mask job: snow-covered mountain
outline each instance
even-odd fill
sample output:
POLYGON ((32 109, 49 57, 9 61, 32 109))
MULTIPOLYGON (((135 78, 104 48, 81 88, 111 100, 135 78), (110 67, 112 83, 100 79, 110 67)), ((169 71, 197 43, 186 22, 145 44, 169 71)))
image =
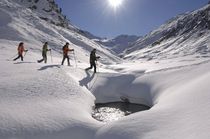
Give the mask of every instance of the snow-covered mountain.
POLYGON ((95 35, 94 35, 91 33, 87 31, 81 30, 82 29, 78 30, 78 34, 79 33, 84 36, 92 40, 101 40, 101 37, 99 37, 95 35))
MULTIPOLYGON (((48 9, 49 0, 30 1, 22 0, 0 0, 0 7, 0 82, 0 139, 166 139, 170 138, 179 139, 209 139, 210 135, 210 93, 210 89, 209 85, 210 79, 210 58, 205 54, 201 57, 196 57, 196 59, 192 59, 197 53, 187 56, 191 59, 186 60, 185 56, 179 55, 179 61, 168 58, 158 60, 142 61, 138 60, 134 62, 129 60, 122 62, 115 56, 100 45, 78 32, 77 28, 70 24, 60 25, 60 21, 58 17, 51 24, 51 20, 61 14, 51 16, 50 12, 47 12, 39 7, 31 9, 30 2, 34 3, 38 6, 39 2, 47 4, 43 7, 48 9), (120 118, 116 121, 107 124, 95 120, 91 115, 95 102, 102 103, 121 101, 122 96, 131 102, 146 105, 151 107, 151 109, 120 118), (75 49, 75 55, 70 52, 71 62, 71 66, 61 66, 62 54, 60 53, 62 46, 66 41, 70 41, 71 47, 75 49), (96 75, 91 71, 84 70, 89 64, 89 51, 97 47, 97 54, 102 57, 98 62, 96 75), (49 46, 53 49, 51 57, 49 52, 47 53, 48 59, 48 63, 37 63, 37 60, 41 58, 41 52, 42 46, 45 41, 49 41, 49 46), (24 57, 24 61, 12 61, 13 58, 17 56, 17 46, 21 40, 25 43, 25 47, 29 50, 24 57), (49 18, 46 20, 39 17, 49 18)), ((204 32, 203 40, 189 37, 189 45, 193 44, 208 43, 207 32, 204 32)), ((115 115, 108 113, 106 114, 114 119, 115 115)), ((169 53, 163 53, 161 56, 165 55, 169 57, 169 53)), ((132 58, 138 58, 136 54, 132 58)), ((170 41, 166 39, 161 44, 165 41, 170 41)), ((57 12, 51 12, 57 14, 57 12)), ((148 52, 150 54, 156 54, 148 52)))
POLYGON ((179 15, 171 19, 167 22, 158 28, 142 38, 138 40, 128 49, 124 53, 124 57, 127 59, 163 59, 181 57, 189 55, 193 55, 199 57, 208 57, 210 54, 209 41, 210 43, 210 5, 208 4, 202 8, 194 11, 179 15))
POLYGON ((36 52, 41 49, 43 42, 48 41, 51 48, 57 52, 61 52, 62 47, 65 43, 70 41, 71 47, 75 49, 78 56, 78 61, 84 61, 89 62, 89 52, 94 48, 98 49, 98 54, 102 56, 101 62, 109 63, 115 61, 119 61, 119 58, 111 54, 110 51, 104 48, 100 45, 88 38, 83 35, 82 34, 80 29, 71 24, 69 20, 62 14, 62 11, 55 2, 54 0, 2 0, 0 3, 0 15, 1 21, 0 31, 5 33, 0 33, 0 38, 12 41, 17 45, 17 42, 13 41, 21 41, 28 42, 25 44, 36 52), (84 60, 84 55, 86 57, 84 60))
POLYGON ((25 7, 30 9, 34 12, 36 12, 40 19, 47 21, 52 24, 59 26, 68 28, 69 26, 70 28, 70 23, 66 16, 62 14, 62 9, 56 4, 54 0, 16 0, 17 3, 25 7))
POLYGON ((132 46, 132 44, 140 38, 140 37, 133 35, 120 35, 112 39, 95 39, 95 41, 107 47, 113 51, 117 54, 123 53, 122 52, 126 49, 130 49, 127 47, 132 46))

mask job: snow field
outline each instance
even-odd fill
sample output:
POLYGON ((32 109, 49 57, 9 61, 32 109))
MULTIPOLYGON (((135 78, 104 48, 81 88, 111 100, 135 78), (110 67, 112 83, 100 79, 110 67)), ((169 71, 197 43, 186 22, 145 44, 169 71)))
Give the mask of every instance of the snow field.
MULTIPOLYGON (((127 61, 122 61, 101 46, 76 32, 76 28, 70 30, 55 26, 44 21, 39 18, 40 11, 33 11, 19 4, 14 0, 2 0, 0 3, 0 19, 4 19, 0 21, 0 66, 0 139, 94 139, 166 139, 170 138, 177 139, 183 138, 188 139, 208 139, 210 135, 209 131, 210 123, 209 117, 210 115, 209 105, 210 96, 209 79, 210 74, 209 70, 210 66, 208 54, 208 35, 203 38, 196 41, 196 37, 193 36, 183 44, 183 48, 187 51, 191 50, 191 45, 195 45, 205 54, 194 53, 196 49, 192 50, 190 54, 173 55, 177 52, 182 52, 182 49, 175 43, 172 45, 174 38, 153 48, 155 49, 146 48, 130 54, 131 59, 127 61), (152 107, 150 110, 137 113, 123 118, 116 122, 105 124, 98 122, 91 117, 91 112, 95 102, 104 102, 119 101, 121 96, 126 97, 132 102, 144 104, 152 107), (75 48, 76 59, 79 68, 75 68, 74 62, 74 58, 71 53, 71 59, 72 67, 60 66, 62 58, 61 50, 63 45, 70 40, 71 48, 75 48), (102 57, 99 63, 99 73, 94 75, 91 71, 85 72, 84 69, 89 66, 89 53, 93 48, 97 48, 97 54, 102 57), (49 41, 49 46, 52 50, 53 62, 51 62, 50 54, 48 52, 48 64, 36 63, 36 60, 41 58, 41 49, 44 41, 49 41), (29 51, 24 59, 24 62, 15 61, 11 61, 12 56, 16 54, 17 45, 20 41, 24 42, 26 47, 29 51), (164 53, 158 54, 160 48, 164 53), (137 60, 144 56, 143 60, 137 60), (171 48, 167 46, 175 46, 171 48)), ((158 30, 154 36, 158 37, 158 30)), ((146 40, 143 44, 149 43, 146 40)))
MULTIPOLYGON (((144 83, 149 87, 148 91, 142 89, 136 89, 136 93, 141 94, 143 90, 149 94, 153 104, 153 106, 150 110, 141 112, 131 115, 113 123, 108 124, 102 127, 96 134, 96 138, 105 139, 125 139, 129 138, 136 139, 142 138, 146 139, 161 138, 167 138, 171 137, 176 139, 183 138, 195 139, 199 138, 203 138, 207 139, 209 136, 209 125, 210 121, 208 117, 209 117, 210 113, 208 112, 209 106, 209 92, 210 90, 208 86, 209 78, 209 69, 210 63, 199 66, 193 66, 185 68, 166 71, 162 71, 141 75, 134 80, 133 84, 140 83, 144 83)), ((117 92, 124 91, 126 88, 124 84, 122 91, 120 88, 117 92)), ((126 86, 132 90, 132 84, 126 86)), ((107 94, 103 96, 99 95, 99 97, 106 98, 107 94)), ((136 96, 131 94, 131 90, 127 95, 136 96)), ((112 96, 122 95, 116 93, 112 96)), ((109 84, 119 84, 113 82, 109 84)))
MULTIPOLYGON (((73 138, 82 138, 90 136, 92 137, 93 131, 101 124, 93 119, 91 118, 92 107, 94 104, 94 97, 87 90, 83 89, 63 70, 68 67, 63 67, 58 64, 38 64, 35 59, 37 55, 29 51, 23 62, 15 61, 8 61, 4 58, 10 56, 10 51, 6 50, 2 50, 0 59, 2 67, 1 69, 0 92, 0 119, 1 117, 0 126, 0 134, 1 138, 51 138, 67 138, 70 136, 73 138), (56 135, 63 133, 66 135, 57 136, 56 135)), ((61 57, 58 62, 55 58, 55 63, 60 62, 61 57)))
POLYGON ((209 67, 210 65, 208 61, 202 63, 203 59, 191 65, 174 61, 171 67, 168 69, 168 62, 152 63, 126 63, 114 65, 101 65, 98 74, 93 74, 91 70, 87 72, 83 69, 90 65, 87 63, 78 63, 78 68, 74 67, 73 58, 71 61, 73 67, 63 66, 59 66, 62 58, 58 53, 53 58, 53 63, 50 62, 49 53, 48 57, 49 64, 37 64, 35 60, 40 58, 40 52, 32 51, 26 55, 24 62, 19 62, 7 61, 6 58, 10 56, 16 42, 8 42, 1 39, 2 48, 0 61, 2 66, 1 71, 0 90, 1 88, 0 101, 0 116, 2 120, 0 122, 0 133, 2 138, 18 138, 22 139, 27 138, 42 139, 51 138, 55 139, 60 138, 64 139, 71 138, 86 139, 90 138, 111 139, 129 138, 136 139, 143 138, 147 139, 154 138, 169 138, 169 136, 177 139, 183 137, 191 139, 202 138, 208 138, 209 116, 210 112, 208 111, 209 101, 209 89, 208 85, 209 75, 209 67), (91 117, 91 112, 94 102, 110 102, 119 101, 121 96, 129 98, 130 102, 144 104, 152 107, 150 110, 137 113, 105 125, 95 120, 91 117))

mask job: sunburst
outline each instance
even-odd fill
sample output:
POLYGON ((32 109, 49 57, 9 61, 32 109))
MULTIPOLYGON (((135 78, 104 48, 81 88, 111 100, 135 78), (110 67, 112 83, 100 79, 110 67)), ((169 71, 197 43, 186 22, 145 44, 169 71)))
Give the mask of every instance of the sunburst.
POLYGON ((123 0, 108 0, 109 3, 111 7, 113 7, 115 9, 121 6, 123 2, 123 0))

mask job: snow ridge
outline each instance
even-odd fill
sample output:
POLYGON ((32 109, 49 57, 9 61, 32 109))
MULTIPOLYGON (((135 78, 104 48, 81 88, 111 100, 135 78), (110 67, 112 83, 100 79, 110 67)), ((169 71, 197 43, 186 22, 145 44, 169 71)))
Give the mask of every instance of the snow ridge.
MULTIPOLYGON (((128 59, 136 59, 136 61, 122 61, 101 45, 77 32, 77 28, 62 27, 40 18, 41 13, 49 19, 54 19, 48 12, 31 9, 30 1, 0 0, 0 65, 0 138, 3 139, 166 139, 170 138, 179 139, 209 139, 210 115, 210 89, 209 85, 210 79, 210 60, 208 56, 209 31, 204 27, 197 22, 188 30, 188 26, 183 25, 183 28, 174 31, 170 37, 164 39, 158 44, 151 46, 152 43, 164 36, 159 36, 164 29, 154 31, 152 36, 138 40, 142 44, 150 44, 146 48, 134 51, 125 57, 128 59), (130 102, 137 103, 142 103, 152 107, 150 110, 134 114, 111 123, 105 124, 97 121, 91 117, 91 112, 95 102, 109 102, 120 101, 121 96, 127 98, 130 102), (97 48, 97 54, 102 57, 99 61, 97 67, 97 74, 93 74, 93 72, 84 70, 89 64, 89 53, 93 48, 97 48), (69 54, 71 63, 71 66, 61 66, 62 55, 61 50, 63 45, 70 40, 70 47, 75 49, 75 58, 73 53, 69 54), (48 64, 37 63, 37 59, 41 58, 41 49, 44 41, 49 41, 49 47, 52 48, 52 62, 48 52, 48 64), (25 47, 29 50, 23 61, 12 61, 13 55, 17 53, 17 46, 20 41, 24 41, 25 47), (203 31, 204 34, 199 37, 197 36, 203 31), (181 40, 179 37, 183 37, 183 44, 181 40), (153 40, 149 43, 153 36, 153 40)), ((162 26, 167 32, 168 26, 176 27, 178 19, 184 18, 188 19, 188 14, 179 16, 162 26)), ((200 17, 199 11, 205 11, 210 5, 194 12, 196 17, 200 17)), ((51 0, 44 0, 39 2, 54 2, 51 0)), ((39 1, 34 0, 31 7, 39 1)), ((199 18, 194 21, 204 21, 199 18)), ((59 19, 55 22, 59 23, 59 19)), ((189 23, 187 19, 185 23, 189 23)))
POLYGON ((120 54, 121 53, 130 46, 136 41, 138 41, 136 40, 140 38, 140 37, 133 35, 120 35, 112 39, 95 39, 95 41, 101 44, 115 52, 116 54, 120 54))
POLYGON ((51 48, 55 51, 61 53, 62 47, 65 43, 70 41, 71 47, 75 49, 79 56, 78 59, 88 62, 89 60, 88 56, 90 51, 94 48, 96 48, 103 59, 102 58, 101 62, 110 63, 114 61, 119 61, 118 57, 111 54, 109 50, 105 49, 100 45, 84 36, 78 33, 78 28, 76 28, 70 24, 64 18, 59 10, 58 6, 54 2, 54 0, 33 1, 21 0, 4 0, 0 2, 1 6, 1 12, 0 17, 2 20, 0 30, 2 32, 6 32, 0 34, 0 38, 13 41, 23 41, 29 43, 29 49, 33 49, 34 53, 41 49, 42 43, 48 41, 51 48), (30 8, 35 6, 38 8, 30 8), (45 20, 42 18, 48 18, 45 20), (31 47, 33 44, 35 47, 31 47))
POLYGON ((208 46, 209 42, 210 22, 210 14, 209 16, 210 9, 210 5, 207 5, 202 8, 198 10, 179 15, 175 17, 170 20, 165 24, 161 26, 144 37, 135 42, 136 43, 124 52, 124 57, 127 59, 141 59, 141 58, 149 60, 150 59, 158 59, 173 58, 181 56, 193 55, 204 56, 208 56, 210 52, 208 46), (196 37, 196 42, 195 40, 196 37))

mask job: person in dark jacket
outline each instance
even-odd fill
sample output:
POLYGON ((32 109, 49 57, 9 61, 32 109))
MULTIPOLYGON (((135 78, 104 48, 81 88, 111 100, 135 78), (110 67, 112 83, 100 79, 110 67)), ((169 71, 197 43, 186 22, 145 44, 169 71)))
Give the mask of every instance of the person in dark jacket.
POLYGON ((86 70, 92 69, 94 66, 94 73, 96 73, 96 62, 100 57, 101 56, 96 56, 96 49, 93 49, 90 54, 90 67, 85 69, 86 70))
POLYGON ((74 49, 69 49, 68 45, 69 47, 69 43, 67 42, 63 47, 63 59, 61 65, 63 65, 65 60, 66 59, 67 59, 68 65, 69 67, 70 65, 70 59, 68 55, 69 50, 70 51, 74 51, 74 49))
POLYGON ((39 63, 43 62, 43 60, 46 64, 47 62, 47 51, 51 51, 51 49, 48 49, 48 42, 45 42, 45 43, 42 48, 42 56, 43 58, 42 59, 37 61, 39 63))
POLYGON ((20 58, 21 58, 21 61, 23 61, 23 52, 27 52, 29 50, 25 50, 24 45, 24 43, 22 42, 20 42, 17 50, 18 50, 18 57, 12 60, 15 61, 20 58))

